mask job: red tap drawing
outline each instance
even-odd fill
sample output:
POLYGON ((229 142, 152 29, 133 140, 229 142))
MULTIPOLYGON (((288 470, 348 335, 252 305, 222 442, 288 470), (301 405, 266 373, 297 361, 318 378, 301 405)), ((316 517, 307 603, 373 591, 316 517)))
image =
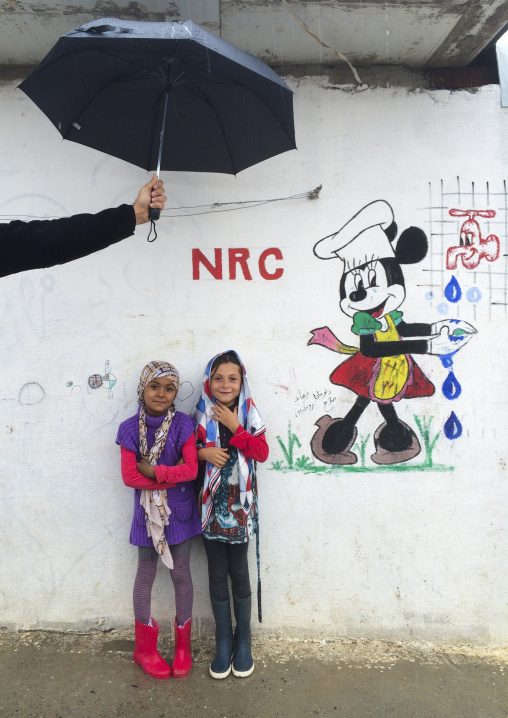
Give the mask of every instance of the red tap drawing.
POLYGON ((471 210, 449 209, 449 215, 457 217, 469 217, 461 226, 460 233, 460 246, 448 247, 446 261, 447 269, 452 270, 456 269, 459 256, 465 269, 476 269, 483 258, 491 262, 495 261, 499 256, 500 250, 499 238, 492 234, 485 238, 481 237, 481 229, 475 217, 493 218, 497 213, 493 210, 471 210))

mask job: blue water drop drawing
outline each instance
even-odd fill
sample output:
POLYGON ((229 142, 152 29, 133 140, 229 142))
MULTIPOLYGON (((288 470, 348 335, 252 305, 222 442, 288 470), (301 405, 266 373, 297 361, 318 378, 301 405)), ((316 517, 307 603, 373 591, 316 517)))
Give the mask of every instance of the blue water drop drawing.
POLYGON ((482 294, 479 288, 477 287, 472 287, 467 290, 466 295, 467 300, 472 303, 475 303, 481 300, 482 296, 482 294))
POLYGON ((459 382, 455 376, 453 371, 450 371, 442 386, 442 391, 446 399, 453 400, 460 396, 462 390, 461 386, 459 382))
POLYGON ((442 315, 444 315, 448 313, 449 309, 449 307, 447 303, 445 302, 441 302, 437 307, 437 311, 442 315))
POLYGON ((425 299, 428 301, 430 301, 434 298, 434 294, 432 291, 428 291, 425 295, 425 299))
POLYGON ((445 298, 452 303, 457 303, 461 299, 462 295, 462 290, 455 276, 452 276, 446 287, 444 291, 445 298))
POLYGON ((459 438, 462 433, 462 426, 459 420, 453 410, 444 425, 444 431, 445 435, 449 440, 453 440, 459 438))
POLYGON ((439 357, 444 368, 449 368, 453 366, 453 359, 454 355, 458 352, 458 349, 454 351, 447 354, 440 355, 439 357))

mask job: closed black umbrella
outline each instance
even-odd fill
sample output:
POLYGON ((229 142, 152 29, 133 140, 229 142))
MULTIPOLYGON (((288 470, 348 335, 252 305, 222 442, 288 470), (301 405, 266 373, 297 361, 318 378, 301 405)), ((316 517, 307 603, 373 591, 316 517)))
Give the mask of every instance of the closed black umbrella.
POLYGON ((217 38, 190 21, 173 23, 134 22, 116 19, 105 19, 91 22, 61 37, 50 52, 19 86, 48 117, 64 138, 96 149, 146 169, 209 172, 235 174, 270 157, 295 148, 292 93, 280 77, 263 62, 217 38))

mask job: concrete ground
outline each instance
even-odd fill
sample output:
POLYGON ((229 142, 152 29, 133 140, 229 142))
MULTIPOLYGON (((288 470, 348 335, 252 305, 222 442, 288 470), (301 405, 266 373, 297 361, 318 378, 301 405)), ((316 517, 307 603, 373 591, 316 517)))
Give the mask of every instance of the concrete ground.
MULTIPOLYGON (((254 643, 256 670, 248 679, 227 678, 221 681, 211 679, 207 670, 213 643, 208 639, 194 640, 194 669, 186 680, 157 681, 147 676, 132 661, 133 637, 119 632, 81 635, 37 632, 8 633, 0 633, 0 718, 79 718, 153 717, 198 718, 310 718, 314 716, 343 718, 508 718, 508 649, 494 649, 438 647, 420 643, 389 643, 362 641, 285 640, 281 637, 257 638, 254 643)), ((171 657, 171 642, 167 638, 160 647, 165 658, 171 657)))

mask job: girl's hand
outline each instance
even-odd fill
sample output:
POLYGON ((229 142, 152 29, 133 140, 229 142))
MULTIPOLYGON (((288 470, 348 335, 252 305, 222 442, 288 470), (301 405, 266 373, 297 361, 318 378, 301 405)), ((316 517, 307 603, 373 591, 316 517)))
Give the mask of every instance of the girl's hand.
POLYGON ((217 401, 212 407, 212 416, 227 428, 234 434, 240 425, 238 421, 238 407, 235 407, 233 411, 224 405, 217 401))
POLYGON ((204 460, 210 463, 219 468, 222 468, 226 463, 229 458, 229 455, 227 451, 218 447, 209 447, 198 450, 198 456, 199 460, 204 460))
POLYGON ((146 458, 142 458, 137 464, 137 470, 143 475, 148 478, 156 479, 154 467, 150 464, 146 458))

